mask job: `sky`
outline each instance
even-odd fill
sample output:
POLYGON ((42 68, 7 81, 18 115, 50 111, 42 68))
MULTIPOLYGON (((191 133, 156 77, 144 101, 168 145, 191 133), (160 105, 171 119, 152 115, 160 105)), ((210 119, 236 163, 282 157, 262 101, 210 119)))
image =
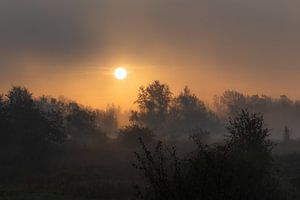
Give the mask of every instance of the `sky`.
POLYGON ((215 94, 220 94, 227 89, 237 90, 249 94, 266 94, 274 97, 285 94, 294 99, 300 99, 299 83, 300 63, 300 1, 293 0, 152 0, 50 0, 0 0, 0 92, 4 93, 13 85, 21 85, 29 88, 36 96, 44 94, 66 97, 92 107, 103 107, 113 103, 129 109, 136 97, 139 86, 148 84, 155 80, 169 84, 175 95, 186 85, 203 100, 209 102, 215 94), (116 80, 113 76, 113 68, 123 65, 128 71, 128 78, 122 81, 116 80))

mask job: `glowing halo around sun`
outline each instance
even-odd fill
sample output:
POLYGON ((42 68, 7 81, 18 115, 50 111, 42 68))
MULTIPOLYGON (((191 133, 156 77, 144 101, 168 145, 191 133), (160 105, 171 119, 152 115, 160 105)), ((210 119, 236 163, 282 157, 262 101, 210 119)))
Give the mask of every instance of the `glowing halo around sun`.
POLYGON ((127 71, 126 69, 122 67, 119 67, 115 69, 114 72, 114 77, 119 80, 124 80, 127 76, 127 71))

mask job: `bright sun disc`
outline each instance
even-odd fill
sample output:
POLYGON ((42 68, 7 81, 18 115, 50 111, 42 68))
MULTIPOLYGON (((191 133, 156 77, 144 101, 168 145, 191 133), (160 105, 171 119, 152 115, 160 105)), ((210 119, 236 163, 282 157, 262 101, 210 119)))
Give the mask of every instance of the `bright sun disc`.
POLYGON ((119 67, 120 68, 116 68, 114 72, 114 75, 116 79, 121 80, 125 79, 127 76, 127 72, 125 68, 119 67))

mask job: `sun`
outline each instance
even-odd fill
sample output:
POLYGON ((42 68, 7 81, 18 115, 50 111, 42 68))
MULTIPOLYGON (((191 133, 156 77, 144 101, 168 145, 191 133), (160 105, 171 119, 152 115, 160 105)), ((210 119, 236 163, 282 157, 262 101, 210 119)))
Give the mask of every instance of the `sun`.
POLYGON ((124 80, 127 76, 127 71, 126 69, 122 67, 119 67, 114 70, 114 75, 116 79, 120 80, 124 80))

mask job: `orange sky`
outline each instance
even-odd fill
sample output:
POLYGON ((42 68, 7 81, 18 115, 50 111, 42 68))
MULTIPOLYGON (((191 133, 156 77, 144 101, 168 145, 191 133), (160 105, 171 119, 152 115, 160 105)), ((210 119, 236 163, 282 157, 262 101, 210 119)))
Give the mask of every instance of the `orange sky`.
POLYGON ((300 54, 300 2, 291 0, 254 0, 250 1, 232 0, 200 0, 163 0, 108 0, 96 1, 64 0, 42 1, 2 0, 0 5, 0 90, 3 94, 13 85, 27 86, 36 96, 43 94, 58 96, 62 95, 94 107, 104 107, 108 104, 114 103, 130 109, 140 86, 158 80, 169 85, 174 93, 178 93, 186 84, 202 99, 210 103, 214 94, 220 94, 228 88, 251 94, 267 94, 275 97, 284 94, 292 98, 300 99, 299 84, 300 54), (128 78, 123 81, 115 80, 111 73, 116 66, 125 66, 129 72, 128 78))
MULTIPOLYGON (((60 71, 48 73, 31 67, 15 80, 11 81, 15 85, 23 85, 27 87, 37 96, 44 94, 51 95, 56 97, 63 96, 89 106, 100 108, 105 108, 107 104, 112 104, 119 105, 125 109, 132 108, 137 95, 138 88, 142 85, 146 85, 155 80, 159 80, 164 83, 169 84, 173 93, 178 94, 186 84, 204 101, 210 103, 215 95, 220 95, 225 89, 232 89, 251 94, 266 94, 276 97, 284 93, 293 98, 300 98, 299 93, 295 93, 297 82, 297 74, 290 74, 287 72, 274 71, 258 75, 249 71, 242 71, 234 73, 230 71, 225 72, 217 69, 205 67, 194 68, 180 67, 137 66, 123 65, 128 71, 128 77, 124 80, 118 80, 114 78, 113 73, 115 66, 91 66, 83 68, 72 69, 62 72, 60 71), (288 75, 290 78, 288 81, 283 78, 288 75)), ((4 92, 12 85, 9 81, 7 84, 2 84, 2 92, 4 92)))

